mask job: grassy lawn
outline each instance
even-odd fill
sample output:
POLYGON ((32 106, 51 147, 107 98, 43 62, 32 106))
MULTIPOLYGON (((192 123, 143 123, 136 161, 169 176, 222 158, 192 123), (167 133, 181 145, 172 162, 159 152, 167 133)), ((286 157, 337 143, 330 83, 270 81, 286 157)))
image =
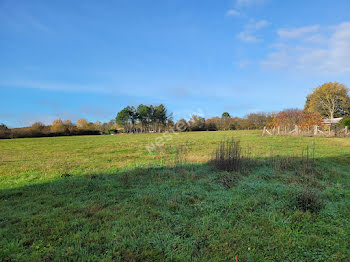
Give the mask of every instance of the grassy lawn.
POLYGON ((245 261, 350 261, 350 138, 260 137, 261 131, 182 132, 168 138, 160 154, 150 154, 145 147, 162 135, 154 134, 67 137, 0 140, 0 261, 38 261, 43 260, 66 261, 207 261, 245 261), (239 173, 220 171, 208 164, 209 157, 222 139, 232 137, 239 139, 243 148, 254 163, 247 172, 239 173), (315 193, 318 210, 304 210, 300 204, 300 196, 309 191, 315 193), (303 150, 315 146, 315 165, 310 169, 304 169, 300 163, 303 150), (185 161, 178 166, 173 165, 179 146, 184 149, 183 157, 185 161), (295 159, 288 163, 282 162, 289 157, 295 159))

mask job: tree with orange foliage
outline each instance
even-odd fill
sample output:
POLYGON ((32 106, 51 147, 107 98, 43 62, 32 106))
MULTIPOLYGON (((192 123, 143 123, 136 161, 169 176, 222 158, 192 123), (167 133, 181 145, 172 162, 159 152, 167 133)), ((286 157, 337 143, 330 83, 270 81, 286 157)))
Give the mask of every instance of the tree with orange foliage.
POLYGON ((88 121, 84 118, 80 118, 82 119, 77 120, 77 127, 80 129, 85 129, 88 125, 88 121))
POLYGON ((299 125, 302 117, 302 110, 296 109, 288 109, 278 113, 275 117, 273 121, 274 126, 287 127, 294 127, 295 125, 299 125))
POLYGON ((312 127, 313 126, 317 125, 317 126, 321 125, 322 121, 322 118, 320 114, 316 112, 307 112, 306 110, 292 109, 288 109, 278 113, 275 117, 273 121, 273 126, 278 127, 276 126, 285 127, 293 127, 296 125, 302 128, 312 127))
POLYGON ((51 127, 51 131, 56 132, 62 132, 66 129, 65 128, 63 121, 60 119, 56 119, 58 120, 54 120, 51 127))
POLYGON ((302 116, 300 124, 301 129, 302 128, 306 128, 316 126, 320 126, 322 123, 323 119, 321 115, 319 113, 315 112, 308 112, 304 110, 303 112, 302 110, 302 116))

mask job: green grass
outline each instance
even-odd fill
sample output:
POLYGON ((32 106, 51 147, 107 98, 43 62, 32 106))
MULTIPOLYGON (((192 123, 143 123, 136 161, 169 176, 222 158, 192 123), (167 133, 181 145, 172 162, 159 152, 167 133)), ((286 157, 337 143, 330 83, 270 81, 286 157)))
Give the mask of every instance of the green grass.
POLYGON ((350 261, 350 139, 342 138, 272 137, 261 137, 259 131, 227 131, 221 132, 196 132, 173 135, 171 140, 165 143, 167 161, 147 152, 145 146, 154 141, 160 134, 65 137, 6 140, 0 140, 0 261, 38 261, 43 260, 66 261, 204 261, 234 261, 235 257, 240 261, 350 261), (223 138, 239 138, 244 149, 249 149, 249 155, 255 163, 247 174, 219 172, 207 163, 210 155, 223 138), (278 169, 271 163, 271 156, 281 155, 298 157, 306 146, 311 147, 315 143, 316 170, 303 171, 299 159, 294 165, 278 169), (319 192, 321 208, 318 212, 303 211, 298 204, 298 197, 305 188, 319 192), (176 150, 181 144, 186 150, 186 163, 178 167, 172 165, 176 150))

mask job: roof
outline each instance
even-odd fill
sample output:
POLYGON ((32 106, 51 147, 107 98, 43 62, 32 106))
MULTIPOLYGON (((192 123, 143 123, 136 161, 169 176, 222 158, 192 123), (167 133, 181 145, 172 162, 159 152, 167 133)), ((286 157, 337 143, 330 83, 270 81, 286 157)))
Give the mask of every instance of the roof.
POLYGON ((334 118, 332 119, 324 119, 323 122, 325 124, 335 124, 340 123, 343 118, 334 118))

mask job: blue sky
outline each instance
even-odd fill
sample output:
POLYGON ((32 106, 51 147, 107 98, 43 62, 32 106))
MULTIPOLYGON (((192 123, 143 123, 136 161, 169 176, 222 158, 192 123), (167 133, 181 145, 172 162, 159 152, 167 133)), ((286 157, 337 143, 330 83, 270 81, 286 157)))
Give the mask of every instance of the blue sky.
POLYGON ((350 0, 296 0, 292 1, 270 0, 162 0, 144 1, 140 0, 94 1, 24 1, 0 0, 0 89, 2 98, 0 105, 0 121, 12 126, 28 125, 36 121, 49 123, 58 118, 75 120, 84 117, 91 121, 107 121, 115 117, 116 113, 128 105, 164 103, 176 119, 187 118, 193 113, 211 117, 227 111, 236 116, 243 116, 250 112, 275 111, 293 107, 303 107, 307 93, 313 88, 325 82, 338 81, 350 85, 350 0))

